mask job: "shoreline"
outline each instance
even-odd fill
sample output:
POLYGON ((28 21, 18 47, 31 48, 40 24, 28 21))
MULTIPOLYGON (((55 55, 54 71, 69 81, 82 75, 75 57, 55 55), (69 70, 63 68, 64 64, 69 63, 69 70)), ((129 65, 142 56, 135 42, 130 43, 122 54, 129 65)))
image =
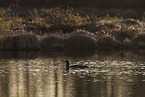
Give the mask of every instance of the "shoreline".
POLYGON ((70 51, 72 52, 68 51, 38 51, 40 50, 26 51, 21 50, 19 51, 0 51, 0 59, 27 59, 44 58, 58 58, 63 57, 64 59, 68 59, 72 58, 76 59, 83 58, 89 59, 90 58, 106 58, 110 57, 118 59, 118 58, 122 58, 126 59, 126 57, 128 58, 135 59, 133 58, 137 59, 141 59, 140 58, 144 60, 145 52, 145 50, 143 49, 138 50, 140 49, 136 50, 128 50, 112 51, 101 51, 97 50, 93 51, 70 51))

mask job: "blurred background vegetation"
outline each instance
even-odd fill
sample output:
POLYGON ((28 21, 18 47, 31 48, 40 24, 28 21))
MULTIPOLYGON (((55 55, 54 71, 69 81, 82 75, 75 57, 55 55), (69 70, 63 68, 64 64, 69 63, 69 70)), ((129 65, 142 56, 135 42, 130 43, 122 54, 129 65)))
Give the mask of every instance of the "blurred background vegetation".
POLYGON ((83 6, 88 7, 92 7, 104 9, 105 7, 105 9, 108 8, 124 8, 122 9, 127 8, 145 8, 145 0, 88 0, 90 1, 86 0, 0 0, 0 6, 1 6, 5 7, 10 5, 11 4, 17 4, 21 6, 34 7, 55 7, 59 6, 64 7, 85 7, 83 6))
POLYGON ((28 0, 1 0, 0 3, 0 49, 5 50, 17 50, 46 49, 66 50, 85 49, 103 49, 108 50, 112 49, 139 48, 145 48, 145 11, 144 13, 145 5, 145 1, 143 0, 84 0, 28 0))

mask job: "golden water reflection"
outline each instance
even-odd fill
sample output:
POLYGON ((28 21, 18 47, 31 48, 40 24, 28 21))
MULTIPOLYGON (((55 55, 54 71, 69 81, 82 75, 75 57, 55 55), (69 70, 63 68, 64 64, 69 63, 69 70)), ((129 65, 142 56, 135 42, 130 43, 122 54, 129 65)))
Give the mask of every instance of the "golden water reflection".
MULTIPOLYGON (((137 83, 140 82, 144 86, 145 86, 145 82, 142 80, 145 80, 145 75, 144 71, 145 67, 143 64, 142 67, 140 67, 136 68, 132 65, 136 63, 132 62, 123 62, 126 64, 128 63, 129 65, 122 65, 121 61, 93 61, 87 60, 89 61, 85 62, 90 68, 85 70, 71 70, 70 72, 66 72, 64 66, 63 60, 59 59, 41 59, 37 58, 39 59, 29 60, 1 60, 0 67, 0 97, 131 97, 135 94, 136 96, 133 97, 143 97, 145 96, 142 91, 142 89, 145 89, 143 86, 140 90, 136 90, 135 87, 140 85, 137 83), (142 70, 140 73, 136 74, 137 70, 142 70), (138 96, 138 95, 142 95, 143 96, 138 96)), ((137 62, 136 65, 138 65, 137 62)))

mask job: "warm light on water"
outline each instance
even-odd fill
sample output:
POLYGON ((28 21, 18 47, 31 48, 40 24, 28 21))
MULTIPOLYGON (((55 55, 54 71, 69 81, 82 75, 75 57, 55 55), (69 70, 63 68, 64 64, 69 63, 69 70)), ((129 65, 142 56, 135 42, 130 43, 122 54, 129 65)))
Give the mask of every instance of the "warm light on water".
POLYGON ((73 70, 72 69, 68 72, 65 71, 65 67, 64 58, 37 58, 35 59, 8 59, 0 60, 0 97, 145 97, 145 92, 144 94, 145 86, 145 61, 141 60, 121 59, 113 59, 109 58, 103 59, 96 58, 90 59, 70 59, 71 63, 82 64, 89 66, 87 69, 73 70))

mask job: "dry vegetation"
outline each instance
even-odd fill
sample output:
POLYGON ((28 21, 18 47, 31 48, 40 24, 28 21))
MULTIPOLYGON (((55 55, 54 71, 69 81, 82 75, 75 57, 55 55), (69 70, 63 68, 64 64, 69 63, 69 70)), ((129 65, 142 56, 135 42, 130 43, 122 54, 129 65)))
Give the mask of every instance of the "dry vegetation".
POLYGON ((22 17, 19 17, 15 15, 13 15, 10 9, 0 9, 0 49, 3 50, 58 50, 66 50, 97 49, 103 49, 105 50, 116 49, 141 48, 145 48, 145 22, 143 18, 139 20, 139 19, 128 18, 124 19, 119 17, 112 17, 108 16, 102 17, 98 17, 95 15, 87 15, 83 16, 78 13, 75 12, 73 8, 62 9, 59 7, 55 7, 57 8, 45 9, 41 9, 41 10, 40 14, 35 8, 32 12, 31 10, 31 15, 22 17))

